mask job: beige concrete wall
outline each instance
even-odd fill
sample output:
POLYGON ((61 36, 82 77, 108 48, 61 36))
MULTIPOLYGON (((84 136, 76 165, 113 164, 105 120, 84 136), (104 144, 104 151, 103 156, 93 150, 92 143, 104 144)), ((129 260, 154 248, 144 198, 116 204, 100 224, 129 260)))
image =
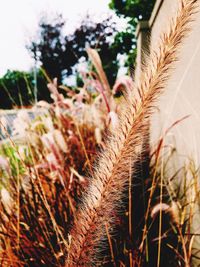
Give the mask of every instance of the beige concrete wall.
POLYGON ((149 21, 141 21, 137 26, 135 36, 136 34, 137 42, 137 49, 136 64, 135 75, 135 79, 139 80, 141 75, 142 69, 143 64, 145 64, 145 59, 147 54, 149 54, 150 34, 149 21))
MULTIPOLYGON (((180 154, 187 156, 189 156, 194 159, 198 166, 200 163, 200 14, 196 15, 196 20, 192 25, 192 30, 191 32, 185 41, 180 51, 180 59, 178 63, 176 63, 174 71, 172 71, 170 79, 165 92, 159 103, 159 112, 154 117, 152 121, 151 134, 152 132, 152 142, 156 141, 161 132, 166 130, 171 124, 185 116, 190 115, 190 117, 180 123, 172 130, 171 130, 166 139, 167 143, 175 142, 180 154)), ((165 0, 161 1, 159 0, 160 6, 156 13, 153 13, 149 23, 151 28, 151 50, 153 50, 158 44, 161 31, 167 27, 169 27, 169 21, 170 19, 176 11, 178 0, 165 0)))
MULTIPOLYGON (((168 82, 165 92, 159 101, 158 106, 158 110, 151 120, 151 127, 150 131, 151 137, 151 145, 153 146, 157 142, 159 137, 176 121, 188 115, 191 117, 189 117, 177 125, 169 132, 165 138, 165 145, 169 147, 173 147, 175 146, 178 151, 178 158, 175 158, 173 163, 177 168, 190 158, 195 161, 196 167, 200 165, 200 13, 195 16, 195 20, 192 24, 192 30, 189 35, 185 40, 180 52, 180 60, 175 64, 175 68, 171 73, 171 77, 168 82)), ((169 26, 170 19, 175 13, 177 9, 178 0, 157 0, 156 4, 149 23, 151 30, 151 34, 150 51, 154 50, 158 44, 160 33, 169 26)), ((200 215, 199 200, 196 199, 193 207, 195 212, 192 229, 193 233, 200 234, 200 215)), ((194 188, 191 188, 188 192, 187 198, 188 202, 194 200, 194 188)), ((200 250, 200 237, 195 237, 193 245, 193 248, 200 250)), ((194 266, 199 266, 200 262, 199 260, 193 262, 194 266)), ((179 184, 183 183, 184 178, 180 176, 179 179, 179 184)), ((140 59, 141 52, 139 52, 137 61, 140 62, 141 58, 140 59)), ((200 185, 199 176, 198 174, 198 184, 200 185)), ((193 176, 192 179, 187 183, 192 183, 193 176)), ((200 256, 200 251, 197 255, 200 256)))

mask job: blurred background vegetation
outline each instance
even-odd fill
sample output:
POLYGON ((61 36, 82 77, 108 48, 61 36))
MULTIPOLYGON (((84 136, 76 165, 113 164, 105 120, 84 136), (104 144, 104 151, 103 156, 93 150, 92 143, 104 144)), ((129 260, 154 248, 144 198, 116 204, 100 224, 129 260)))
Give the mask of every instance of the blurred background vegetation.
MULTIPOLYGON (((43 16, 38 26, 38 34, 25 45, 36 65, 28 72, 8 70, 6 74, 0 78, 0 109, 31 107, 34 108, 15 111, 2 111, 0 133, 3 138, 0 149, 0 219, 1 223, 0 236, 0 252, 1 266, 32 266, 36 267, 49 266, 64 266, 67 252, 66 240, 70 239, 69 230, 72 225, 77 206, 90 182, 88 172, 93 173, 92 165, 96 160, 96 154, 107 146, 106 137, 108 130, 114 131, 119 123, 120 97, 115 97, 133 88, 133 82, 129 74, 133 73, 137 51, 135 34, 136 26, 140 20, 148 20, 156 0, 110 0, 109 8, 126 23, 126 27, 120 31, 114 16, 109 15, 97 23, 88 13, 72 33, 64 34, 64 28, 67 23, 60 14, 50 20, 43 16)), ((143 134, 142 151, 134 163, 135 172, 130 175, 127 193, 128 197, 120 214, 116 216, 115 234, 112 238, 107 230, 109 247, 105 247, 101 255, 105 255, 99 266, 158 266, 157 255, 162 255, 159 266, 185 266, 185 257, 189 262, 192 254, 184 255, 184 248, 192 248, 193 235, 187 234, 183 237, 186 227, 189 202, 186 192, 193 189, 195 200, 200 193, 196 191, 197 179, 197 168, 192 159, 169 176, 168 169, 171 173, 170 161, 176 162, 179 156, 175 146, 163 146, 166 133, 181 121, 176 121, 156 143, 155 148, 149 146, 149 130, 143 134), (190 185, 190 176, 194 182, 190 185), (168 149, 166 154, 163 148, 168 149)), ((194 213, 194 204, 189 212, 194 213)), ((188 230, 192 226, 189 219, 188 230)))
POLYGON ((103 67, 107 75, 110 85, 113 86, 117 76, 119 69, 123 68, 125 73, 129 73, 134 70, 134 65, 136 54, 136 41, 134 33, 137 24, 139 20, 148 20, 154 5, 155 0, 130 0, 126 1, 122 0, 112 0, 109 5, 110 9, 114 10, 117 15, 127 21, 126 27, 123 31, 119 31, 113 17, 109 16, 100 22, 94 22, 93 18, 87 14, 82 20, 79 26, 72 33, 65 35, 63 33, 65 22, 61 14, 49 21, 44 17, 41 18, 38 28, 38 34, 34 40, 30 40, 27 44, 27 48, 31 56, 36 62, 35 69, 30 70, 30 72, 8 71, 0 80, 0 98, 4 100, 0 104, 0 108, 5 109, 9 109, 14 107, 29 106, 33 104, 36 100, 43 100, 50 101, 49 91, 46 87, 46 79, 39 67, 42 67, 51 79, 57 77, 59 85, 61 83, 70 86, 71 79, 75 80, 74 86, 81 86, 83 83, 80 76, 80 72, 78 68, 79 63, 83 63, 86 69, 89 63, 88 56, 86 52, 87 47, 96 48, 102 61, 103 67), (37 87, 37 91, 33 90, 37 87))

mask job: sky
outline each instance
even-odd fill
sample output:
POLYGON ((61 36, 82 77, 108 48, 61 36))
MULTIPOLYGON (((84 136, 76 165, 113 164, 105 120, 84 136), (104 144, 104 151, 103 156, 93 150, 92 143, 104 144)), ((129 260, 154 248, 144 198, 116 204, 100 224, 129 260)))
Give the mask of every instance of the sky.
POLYGON ((16 0, 0 0, 1 5, 0 26, 0 76, 4 75, 8 69, 15 70, 13 69, 22 70, 29 70, 34 63, 27 51, 25 47, 29 40, 35 36, 37 32, 39 19, 42 15, 47 14, 49 18, 61 13, 66 21, 67 26, 66 31, 72 31, 78 21, 80 21, 82 16, 88 12, 95 15, 96 18, 100 18, 104 14, 109 12, 108 4, 111 0, 16 0))

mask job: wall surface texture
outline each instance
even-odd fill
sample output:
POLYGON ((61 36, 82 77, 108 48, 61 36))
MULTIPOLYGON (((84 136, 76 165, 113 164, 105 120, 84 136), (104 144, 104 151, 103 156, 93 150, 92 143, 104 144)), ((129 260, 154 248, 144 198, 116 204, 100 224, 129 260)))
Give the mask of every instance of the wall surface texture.
MULTIPOLYGON (((171 77, 167 85, 165 92, 159 101, 158 105, 159 109, 153 117, 151 123, 151 145, 154 146, 159 137, 175 122, 188 115, 189 117, 180 122, 169 131, 165 138, 165 145, 170 148, 174 147, 177 149, 178 157, 174 158, 174 164, 182 166, 186 161, 192 160, 196 163, 196 168, 200 166, 200 12, 195 15, 195 19, 192 25, 192 30, 184 42, 179 54, 180 61, 176 63, 173 71, 171 71, 171 77)), ((179 0, 157 0, 153 13, 148 23, 151 31, 151 37, 149 43, 150 51, 154 50, 158 44, 160 33, 168 27, 169 27, 170 18, 175 14, 179 0)), ((192 232, 195 233, 200 234, 200 215, 199 200, 195 200, 194 208, 195 212, 192 232)), ((139 48, 147 47, 146 46, 147 39, 144 47, 141 43, 141 38, 142 32, 138 26, 137 32, 139 48)), ((190 189, 188 192, 187 200, 191 203, 194 199, 194 188, 190 189)), ((141 50, 138 54, 137 63, 138 68, 136 72, 138 78, 140 66, 141 66, 141 50)), ((196 237, 194 241, 194 248, 200 248, 200 237, 196 237)), ((183 177, 179 176, 179 183, 183 182, 183 177)), ((193 184, 193 176, 188 183, 193 184)), ((196 266, 200 264, 200 260, 193 265, 196 266)))
MULTIPOLYGON (((180 51, 179 62, 175 63, 175 68, 171 73, 171 78, 167 86, 166 90, 159 103, 159 113, 154 118, 152 122, 152 142, 156 141, 158 136, 176 121, 188 115, 189 117, 174 127, 167 136, 166 141, 176 146, 178 150, 183 156, 190 157, 195 160, 196 164, 200 165, 200 14, 196 14, 196 19, 192 25, 192 30, 186 39, 180 51)), ((160 33, 169 26, 169 21, 176 10, 178 0, 165 0, 163 1, 157 1, 161 3, 157 13, 152 12, 152 16, 149 22, 151 30, 151 34, 150 49, 153 50, 158 45, 160 33)))

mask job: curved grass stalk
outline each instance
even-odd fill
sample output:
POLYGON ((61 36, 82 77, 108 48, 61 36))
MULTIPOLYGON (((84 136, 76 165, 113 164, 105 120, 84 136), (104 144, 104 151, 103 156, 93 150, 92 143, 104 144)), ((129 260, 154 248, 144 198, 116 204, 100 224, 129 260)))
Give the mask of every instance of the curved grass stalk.
POLYGON ((106 143, 105 148, 99 156, 99 161, 95 168, 88 191, 83 199, 83 203, 78 209, 70 235, 71 240, 66 265, 67 267, 78 266, 91 266, 95 261, 99 245, 101 240, 105 239, 106 232, 104 227, 105 223, 111 224, 115 218, 116 211, 120 206, 124 190, 128 182, 129 173, 130 169, 129 164, 131 159, 133 167, 142 146, 142 138, 148 133, 149 123, 149 119, 153 111, 156 101, 164 89, 174 63, 178 59, 177 54, 183 39, 187 34, 189 30, 189 25, 192 19, 192 15, 196 12, 197 0, 180 0, 180 6, 176 16, 171 23, 168 31, 162 34, 160 44, 158 48, 147 61, 147 66, 144 70, 144 74, 140 82, 133 89, 138 91, 140 98, 136 101, 134 97, 134 92, 129 93, 124 103, 122 114, 120 116, 120 123, 118 128, 111 134, 106 143))

